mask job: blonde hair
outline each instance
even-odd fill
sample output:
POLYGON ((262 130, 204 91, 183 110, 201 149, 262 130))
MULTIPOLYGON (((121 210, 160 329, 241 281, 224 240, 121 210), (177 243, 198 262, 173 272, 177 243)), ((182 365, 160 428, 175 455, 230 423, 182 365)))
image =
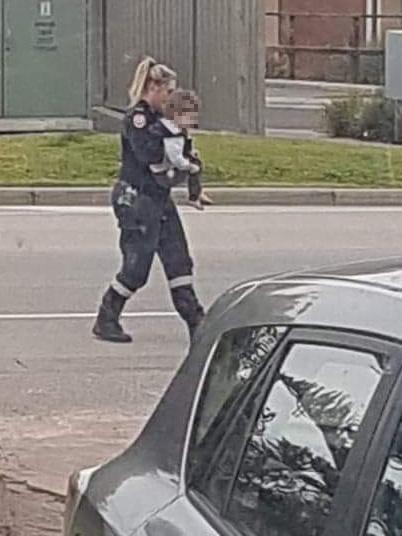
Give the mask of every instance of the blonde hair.
POLYGON ((136 105, 143 96, 151 82, 153 82, 158 85, 164 85, 177 80, 177 73, 165 65, 159 64, 151 57, 146 57, 138 66, 135 72, 133 80, 129 90, 130 104, 131 107, 136 105))
POLYGON ((200 103, 199 99, 197 95, 194 91, 178 88, 170 95, 168 100, 165 106, 164 113, 165 117, 169 119, 174 119, 174 115, 177 114, 181 115, 190 112, 198 112, 199 110, 200 103))

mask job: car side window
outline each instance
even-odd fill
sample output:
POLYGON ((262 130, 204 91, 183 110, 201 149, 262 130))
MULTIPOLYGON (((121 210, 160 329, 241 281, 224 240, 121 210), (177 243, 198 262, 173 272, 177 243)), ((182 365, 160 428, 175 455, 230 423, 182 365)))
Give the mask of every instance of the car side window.
POLYGON ((212 359, 202 391, 195 420, 189 452, 187 470, 189 487, 208 495, 204 485, 207 474, 212 466, 212 462, 219 446, 228 429, 228 425, 236 416, 243 399, 249 388, 254 382, 261 367, 269 361, 282 336, 286 333, 286 328, 266 326, 249 327, 233 330, 224 335, 218 345, 212 359))
POLYGON ((401 422, 395 435, 382 477, 380 484, 377 489, 375 498, 370 515, 366 536, 398 536, 402 535, 402 422, 401 422))
POLYGON ((302 344, 294 344, 290 349, 265 397, 257 419, 253 426, 235 482, 226 517, 245 535, 272 536, 318 536, 323 533, 342 472, 370 403, 383 375, 380 360, 373 355, 336 347, 302 344))

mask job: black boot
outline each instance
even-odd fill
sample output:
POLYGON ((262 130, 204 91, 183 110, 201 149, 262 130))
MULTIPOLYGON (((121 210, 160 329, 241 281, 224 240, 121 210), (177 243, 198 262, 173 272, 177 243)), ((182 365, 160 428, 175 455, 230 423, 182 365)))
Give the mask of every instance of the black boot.
POLYGON ((96 322, 93 328, 94 335, 103 340, 111 342, 124 343, 128 343, 132 342, 132 337, 124 332, 119 322, 119 318, 127 300, 119 294, 110 286, 103 298, 99 311, 96 322))
POLYGON ((205 314, 203 308, 199 302, 192 286, 188 285, 175 288, 171 290, 172 297, 175 307, 179 314, 186 323, 189 331, 190 341, 192 343, 198 327, 204 318, 205 314))

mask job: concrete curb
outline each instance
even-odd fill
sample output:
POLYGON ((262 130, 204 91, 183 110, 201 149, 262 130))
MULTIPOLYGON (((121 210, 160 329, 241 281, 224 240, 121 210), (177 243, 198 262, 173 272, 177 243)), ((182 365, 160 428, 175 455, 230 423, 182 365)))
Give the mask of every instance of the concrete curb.
POLYGON ((39 133, 58 132, 82 132, 93 131, 93 122, 90 120, 72 117, 70 118, 39 118, 35 119, 27 118, 8 119, 4 118, 0 118, 0 133, 9 134, 39 133))
MULTIPOLYGON (((359 206, 402 206, 402 189, 352 189, 330 188, 227 188, 211 187, 207 189, 217 206, 359 206)), ((0 206, 94 206, 101 207, 110 205, 110 188, 0 188, 0 206)), ((178 204, 185 204, 187 200, 187 191, 184 187, 175 190, 173 196, 178 204)))

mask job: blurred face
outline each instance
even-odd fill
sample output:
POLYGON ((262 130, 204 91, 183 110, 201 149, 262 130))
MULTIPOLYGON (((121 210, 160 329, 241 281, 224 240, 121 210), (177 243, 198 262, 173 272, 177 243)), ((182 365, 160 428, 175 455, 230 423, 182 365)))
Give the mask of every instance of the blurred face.
POLYGON ((144 97, 155 110, 162 111, 168 99, 171 94, 176 88, 176 82, 177 81, 173 80, 167 84, 159 85, 152 82, 149 86, 147 93, 144 97))
POLYGON ((174 119, 175 122, 179 127, 189 129, 198 128, 199 118, 199 114, 197 110, 193 110, 180 114, 175 114, 174 119))

